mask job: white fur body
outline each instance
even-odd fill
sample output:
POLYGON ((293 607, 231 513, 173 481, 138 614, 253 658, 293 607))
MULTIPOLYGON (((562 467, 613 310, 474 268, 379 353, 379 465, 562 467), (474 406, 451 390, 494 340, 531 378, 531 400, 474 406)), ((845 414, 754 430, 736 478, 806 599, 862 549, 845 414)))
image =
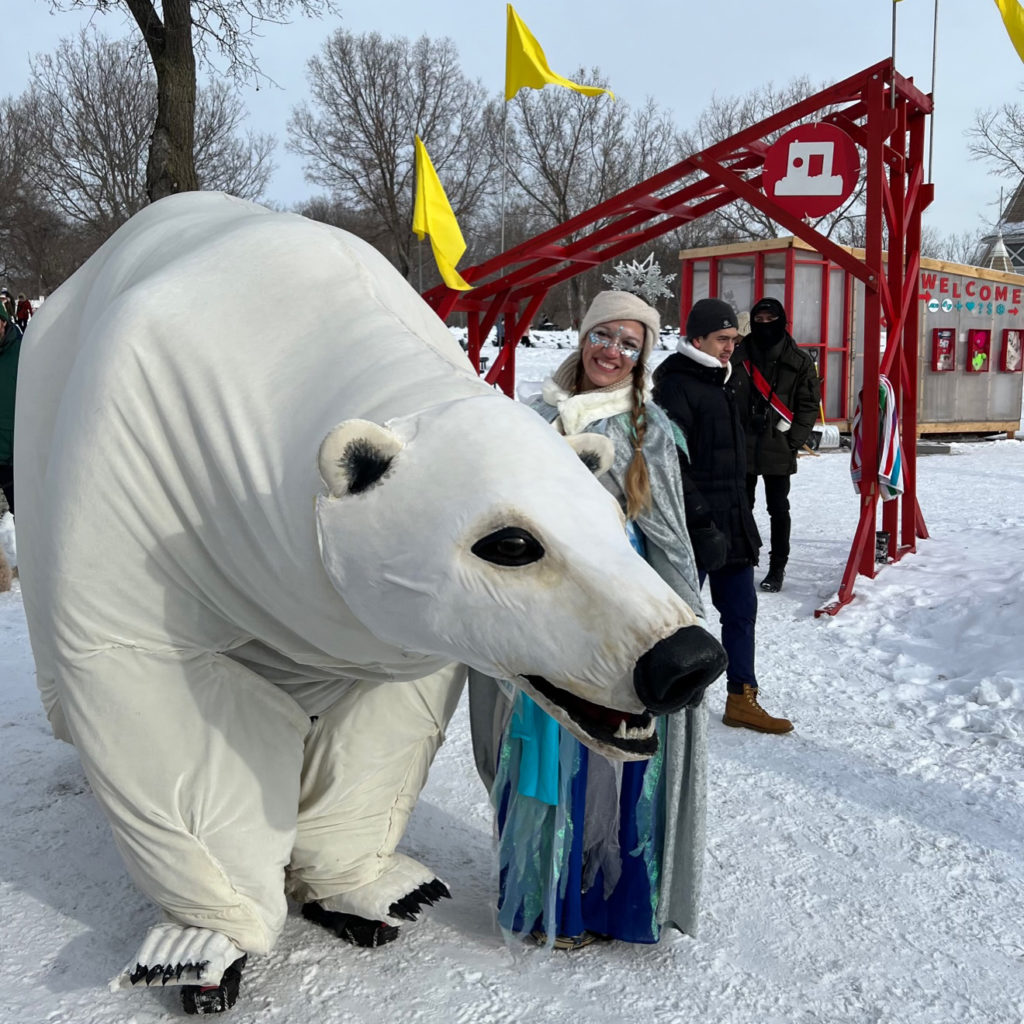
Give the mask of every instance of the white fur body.
POLYGON ((284 921, 286 892, 366 916, 384 916, 389 904, 434 874, 394 852, 463 684, 462 662, 525 686, 530 673, 602 706, 640 712, 631 670, 645 650, 695 620, 691 611, 628 546, 617 504, 544 420, 481 383, 445 326, 379 253, 345 232, 218 194, 192 193, 161 201, 133 218, 41 307, 22 350, 18 408, 19 564, 40 689, 56 734, 75 743, 130 871, 173 923, 196 930, 200 945, 215 931, 246 952, 269 950, 284 921), (395 444, 394 464, 361 494, 324 488, 316 458, 330 466, 335 424, 353 419, 379 424, 395 444), (510 523, 532 531, 545 548, 545 559, 523 569, 491 565, 470 550, 481 536, 510 523))

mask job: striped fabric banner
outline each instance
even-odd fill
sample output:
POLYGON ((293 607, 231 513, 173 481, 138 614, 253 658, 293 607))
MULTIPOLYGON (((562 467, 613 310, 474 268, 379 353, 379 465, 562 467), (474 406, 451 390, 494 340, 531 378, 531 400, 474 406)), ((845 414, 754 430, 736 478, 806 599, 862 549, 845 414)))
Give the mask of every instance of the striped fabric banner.
MULTIPOLYGON (((898 426, 898 414, 895 392, 887 377, 879 375, 879 460, 878 481, 881 500, 886 501, 898 497, 904 490, 902 475, 902 454, 898 426)), ((859 397, 852 428, 851 477, 856 491, 862 476, 862 409, 859 397)))

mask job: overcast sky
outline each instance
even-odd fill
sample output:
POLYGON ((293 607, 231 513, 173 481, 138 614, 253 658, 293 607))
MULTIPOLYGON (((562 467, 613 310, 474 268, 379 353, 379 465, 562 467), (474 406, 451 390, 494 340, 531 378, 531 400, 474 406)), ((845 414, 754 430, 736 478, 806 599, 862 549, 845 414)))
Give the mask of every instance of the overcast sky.
MULTIPOLYGON (((888 56, 891 46, 891 0, 672 0, 592 0, 588 3, 521 0, 515 8, 544 48, 552 69, 568 76, 578 65, 597 66, 607 75, 617 96, 636 105, 649 95, 671 110, 679 127, 690 126, 713 96, 745 93, 770 80, 782 84, 803 73, 823 84, 836 82, 888 56)), ((390 35, 451 37, 457 45, 465 71, 495 92, 504 86, 505 3, 498 0, 377 0, 343 5, 342 20, 306 21, 266 29, 256 49, 265 73, 281 86, 244 90, 254 128, 278 136, 277 166, 266 198, 288 206, 319 191, 304 181, 300 160, 284 151, 288 113, 307 95, 306 63, 336 28, 390 35)), ((1024 69, 1005 33, 995 4, 987 0, 939 0, 934 166, 936 199, 925 220, 941 233, 972 230, 995 222, 1000 191, 1017 185, 994 176, 967 156, 964 134, 976 110, 1019 99, 1024 69)), ((50 51, 88 19, 84 13, 50 13, 49 0, 18 0, 17 17, 6 19, 4 60, 0 65, 0 96, 20 94, 28 81, 30 54, 50 51)), ((934 0, 903 0, 897 6, 897 67, 925 92, 931 88, 934 0)), ((117 37, 133 31, 117 11, 92 18, 107 35, 117 37)))

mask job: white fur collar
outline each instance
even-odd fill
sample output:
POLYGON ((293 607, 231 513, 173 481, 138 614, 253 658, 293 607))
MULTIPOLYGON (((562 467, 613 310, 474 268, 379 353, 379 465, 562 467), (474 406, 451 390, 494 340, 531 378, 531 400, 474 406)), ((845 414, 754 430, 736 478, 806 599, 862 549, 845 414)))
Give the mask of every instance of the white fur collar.
MULTIPOLYGON (((614 390, 599 390, 572 395, 554 381, 553 377, 548 377, 543 383, 542 396, 544 401, 558 410, 559 414, 557 423, 563 434, 570 435, 582 432, 592 423, 632 409, 632 386, 630 378, 621 387, 614 390)), ((645 380, 645 401, 650 399, 650 382, 645 380)))
MULTIPOLYGON (((711 368, 719 368, 723 367, 718 359, 692 345, 687 339, 681 338, 677 346, 677 352, 689 358, 699 364, 711 368)), ((732 366, 730 362, 725 367, 726 372, 723 383, 729 381, 732 371, 732 366)))

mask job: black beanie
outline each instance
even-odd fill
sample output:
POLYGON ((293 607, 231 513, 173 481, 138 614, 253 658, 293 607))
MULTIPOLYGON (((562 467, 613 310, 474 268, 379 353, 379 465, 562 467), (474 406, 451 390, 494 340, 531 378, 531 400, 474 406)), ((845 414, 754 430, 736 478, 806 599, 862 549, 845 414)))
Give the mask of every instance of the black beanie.
POLYGON ((707 298, 696 301, 687 318, 685 331, 687 339, 702 338, 717 331, 730 328, 739 329, 737 316, 731 305, 722 300, 714 298, 707 298))
POLYGON ((757 313, 768 313, 776 315, 784 326, 788 321, 787 316, 784 308, 781 302, 777 299, 765 297, 761 299, 751 308, 750 313, 751 322, 757 313))

